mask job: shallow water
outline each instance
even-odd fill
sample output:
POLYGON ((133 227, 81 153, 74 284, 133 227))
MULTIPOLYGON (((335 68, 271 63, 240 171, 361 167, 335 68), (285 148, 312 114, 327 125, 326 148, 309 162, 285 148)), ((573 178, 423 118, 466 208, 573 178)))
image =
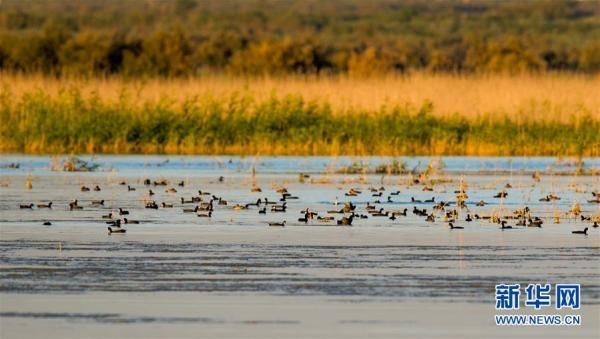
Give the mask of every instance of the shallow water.
MULTIPOLYGON (((598 176, 553 175, 554 171, 573 170, 573 165, 555 165, 556 158, 441 158, 445 169, 434 177, 447 181, 434 186, 434 192, 423 192, 423 186, 411 184, 410 176, 353 175, 335 174, 330 168, 350 165, 359 158, 295 157, 252 158, 218 157, 102 156, 91 160, 101 166, 95 173, 50 172, 50 157, 4 155, 0 164, 19 163, 21 168, 0 168, 0 292, 2 337, 29 337, 61 325, 63 330, 52 333, 62 337, 103 337, 117 326, 123 337, 151 337, 166 326, 171 337, 192 337, 200 333, 216 337, 275 337, 283 335, 322 337, 374 335, 396 337, 399 332, 428 337, 531 335, 595 336, 600 329, 597 321, 600 316, 600 230, 591 228, 587 236, 570 234, 591 224, 565 215, 557 225, 552 218, 558 210, 565 214, 577 200, 584 216, 599 215, 599 204, 587 202, 600 187, 598 176), (570 332, 566 329, 497 329, 493 324, 495 283, 582 283, 584 325, 570 332), (465 230, 450 230, 441 217, 432 224, 410 212, 414 206, 431 210, 432 203, 412 203, 410 198, 453 201, 461 179, 468 187, 470 213, 507 215, 526 204, 545 221, 543 228, 520 228, 503 231, 487 221, 463 222, 467 211, 461 209, 458 223, 465 230), (393 221, 381 216, 355 220, 352 227, 340 227, 314 220, 307 225, 297 221, 305 207, 325 215, 336 199, 356 203, 358 213, 365 214, 364 204, 382 199, 378 206, 390 211, 409 209, 408 215, 393 221), (181 198, 196 195, 200 189, 228 200, 226 206, 216 205, 211 219, 182 212, 181 198), (231 206, 253 202, 259 198, 280 199, 276 188, 284 186, 300 199, 287 201, 288 212, 259 215, 256 207, 238 211, 231 206), (103 216, 118 207, 126 208, 140 225, 126 225, 127 234, 108 236, 103 216), (153 201, 174 203, 174 208, 144 209, 148 188, 154 191, 153 201), (22 210, 17 206, 22 203, 54 201, 53 209, 22 210), (144 186, 143 179, 169 179, 170 186, 144 186), (443 321, 444 313, 464 310, 467 323, 455 315, 443 321), (541 203, 538 199, 550 193, 560 195, 561 200, 541 203), (70 212, 67 203, 77 198, 84 210, 70 212), (368 187, 386 186, 382 197, 373 197, 368 187), (101 186, 101 192, 80 192, 80 185, 101 186), (357 197, 343 196, 351 186, 364 191, 357 197), (491 197, 511 183, 505 200, 491 197), (285 228, 267 227, 267 222, 288 220, 285 228), (538 184, 530 177, 533 171, 545 172, 538 184), (105 199, 104 207, 90 206, 91 200, 105 199), (32 179, 32 190, 24 190, 27 175, 32 179), (387 194, 398 190, 402 192, 387 203, 387 194), (263 189, 261 193, 249 192, 254 183, 263 189), (121 180, 137 188, 129 193, 121 180), (298 172, 311 174, 301 183, 298 172), (178 193, 165 193, 166 187, 175 187, 178 193), (474 206, 481 199, 489 203, 484 207, 474 206), (174 184, 185 179, 185 188, 174 184), (40 225, 48 219, 53 226, 40 225), (423 317, 431 312, 437 317, 423 317)), ((404 158, 408 168, 425 169, 431 158, 404 158)), ((600 159, 583 159, 587 169, 600 167, 600 159)), ((363 158, 371 166, 391 160, 387 158, 363 158)))

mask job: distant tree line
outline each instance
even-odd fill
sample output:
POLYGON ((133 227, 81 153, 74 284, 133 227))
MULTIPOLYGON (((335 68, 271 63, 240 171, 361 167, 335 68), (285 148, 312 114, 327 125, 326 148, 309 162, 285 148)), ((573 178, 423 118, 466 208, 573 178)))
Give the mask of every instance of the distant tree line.
POLYGON ((395 72, 422 71, 460 73, 510 73, 556 71, 591 73, 600 71, 600 1, 450 1, 382 0, 378 1, 336 0, 323 1, 251 0, 198 1, 190 0, 166 1, 141 0, 135 1, 100 0, 72 1, 67 0, 37 1, 4 0, 0 5, 0 70, 7 72, 42 73, 53 75, 92 76, 118 74, 125 76, 193 76, 214 72, 238 74, 343 74, 364 76, 395 72))

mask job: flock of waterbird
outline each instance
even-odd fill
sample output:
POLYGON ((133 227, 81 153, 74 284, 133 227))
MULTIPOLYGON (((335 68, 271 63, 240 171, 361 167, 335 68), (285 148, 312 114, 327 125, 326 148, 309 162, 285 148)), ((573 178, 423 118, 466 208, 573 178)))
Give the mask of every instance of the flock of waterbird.
MULTIPOLYGON (((529 207, 525 206, 509 213, 481 215, 472 210, 472 206, 481 207, 487 204, 484 200, 474 203, 467 204, 468 192, 462 185, 455 192, 456 201, 438 201, 434 198, 422 200, 412 197, 405 202, 413 204, 412 213, 430 223, 442 221, 447 224, 450 230, 461 230, 465 227, 457 225, 463 221, 467 223, 477 220, 487 221, 498 225, 502 231, 526 227, 536 227, 541 228, 544 222, 542 218, 534 215, 529 207), (464 219, 458 217, 466 213, 464 219)), ((128 191, 146 190, 145 209, 163 209, 180 207, 183 213, 192 213, 201 218, 212 218, 219 208, 230 208, 234 210, 245 210, 256 209, 258 214, 271 213, 285 215, 288 211, 288 200, 299 201, 299 197, 290 193, 286 187, 280 187, 274 190, 280 197, 277 202, 264 197, 244 204, 237 203, 231 207, 223 197, 198 189, 198 194, 190 197, 181 197, 177 203, 163 201, 159 203, 153 199, 157 187, 164 186, 166 193, 178 193, 177 187, 168 187, 169 182, 165 179, 154 181, 146 178, 143 182, 144 188, 134 187, 124 181, 119 183, 128 191)), ((301 210, 301 216, 298 220, 299 225, 340 226, 352 226, 355 220, 373 218, 386 218, 393 221, 408 215, 410 209, 393 210, 377 206, 393 203, 396 198, 401 195, 401 191, 387 192, 385 186, 379 188, 371 187, 367 191, 359 188, 351 188, 343 194, 349 199, 368 193, 375 200, 359 206, 351 201, 340 203, 337 198, 331 203, 334 207, 328 210, 322 215, 318 211, 305 208, 301 210), (380 199, 387 194, 387 200, 380 199)), ((127 233, 124 225, 141 224, 139 220, 129 219, 130 212, 121 207, 107 207, 113 211, 101 216, 108 226, 108 234, 120 234, 127 233)), ((578 206, 568 211, 572 216, 579 219, 584 223, 590 223, 593 228, 597 228, 600 221, 600 215, 583 215, 578 206)), ((52 202, 19 204, 20 209, 51 209, 55 206, 52 202)), ((508 197, 508 191, 512 186, 507 184, 503 190, 492 196, 493 199, 502 199, 508 197)), ((68 203, 68 209, 72 211, 85 209, 78 199, 68 203)), ((540 202, 548 202, 562 199, 558 196, 551 193, 539 199, 540 202)), ((591 192, 592 196, 587 202, 600 205, 600 192, 591 192)), ((105 200, 90 200, 87 206, 104 208, 105 200)), ((102 190, 99 185, 93 187, 81 186, 81 192, 98 192, 102 190)), ((266 223, 271 227, 286 227, 287 220, 266 223)), ((573 234, 588 234, 589 226, 582 230, 572 231, 573 234)), ((262 189, 254 186, 250 192, 261 193, 262 189)), ((177 186, 182 187, 186 185, 185 181, 178 181, 177 186)), ((50 227, 53 223, 48 220, 42 224, 50 227)), ((430 187, 425 186, 422 191, 433 191, 430 187)), ((220 176, 217 181, 224 182, 224 177, 220 176)))

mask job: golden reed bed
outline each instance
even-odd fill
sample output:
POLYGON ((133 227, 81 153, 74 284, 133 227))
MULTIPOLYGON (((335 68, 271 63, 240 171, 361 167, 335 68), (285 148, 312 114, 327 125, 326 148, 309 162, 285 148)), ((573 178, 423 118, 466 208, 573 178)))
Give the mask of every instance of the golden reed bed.
POLYGON ((419 73, 408 76, 397 76, 365 78, 297 76, 277 77, 247 77, 216 75, 187 79, 125 79, 121 78, 59 79, 33 75, 1 75, 2 89, 10 88, 12 94, 17 96, 37 90, 54 95, 63 89, 77 88, 84 94, 97 94, 104 100, 117 101, 124 89, 141 104, 150 101, 156 101, 164 97, 179 101, 195 96, 211 95, 217 97, 234 93, 247 94, 260 101, 274 95, 280 97, 290 94, 300 95, 306 100, 328 101, 334 112, 343 112, 351 107, 375 111, 384 105, 407 104, 420 107, 425 100, 432 101, 435 115, 446 115, 456 113, 469 118, 488 113, 516 120, 523 119, 530 121, 563 121, 586 113, 600 119, 600 74, 592 76, 565 74, 462 76, 423 74, 419 73))
POLYGON ((468 76, 414 74, 409 76, 368 78, 328 77, 232 77, 225 75, 214 75, 190 79, 131 79, 119 78, 61 79, 39 76, 4 75, 0 81, 0 117, 6 122, 0 129, 0 152, 53 153, 87 152, 92 153, 276 154, 319 155, 355 154, 366 155, 563 155, 598 156, 600 151, 600 77, 569 74, 468 76))

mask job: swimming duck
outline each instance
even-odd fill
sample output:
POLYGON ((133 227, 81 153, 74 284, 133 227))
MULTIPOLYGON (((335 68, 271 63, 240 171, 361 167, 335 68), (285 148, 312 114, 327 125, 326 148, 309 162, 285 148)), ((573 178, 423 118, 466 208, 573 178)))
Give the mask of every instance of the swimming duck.
POLYGON ((126 233, 126 230, 124 228, 118 227, 108 227, 109 235, 111 235, 113 233, 122 234, 126 233))
POLYGON ((52 208, 52 204, 54 203, 50 202, 47 204, 39 204, 38 203, 37 208, 52 208))
POLYGON ((476 206, 481 207, 485 206, 486 205, 485 201, 481 200, 476 204, 476 206))
POLYGON ((93 190, 97 192, 102 190, 101 189, 98 185, 97 185, 96 185, 93 190))
POLYGON ((354 215, 349 216, 351 217, 344 217, 341 219, 337 221, 337 225, 351 226, 353 221, 354 215))
POLYGON ((153 184, 155 186, 166 186, 168 183, 166 179, 163 179, 159 181, 154 181, 153 184))
POLYGON ((136 188, 132 187, 129 185, 127 187, 129 192, 130 191, 136 191, 136 188))
POLYGON ((508 194, 506 191, 502 191, 493 196, 495 198, 506 198, 508 194))
POLYGON ((345 193, 345 196, 356 196, 359 194, 351 189, 350 191, 345 193))
POLYGON ((122 215, 129 215, 129 211, 125 210, 124 210, 121 208, 119 208, 119 214, 122 215))
POLYGON ((541 227, 543 223, 543 222, 539 217, 535 217, 532 221, 531 217, 528 221, 529 221, 529 227, 541 227))
POLYGON ((146 202, 145 207, 145 208, 150 209, 158 209, 158 206, 156 202, 154 201, 148 201, 150 202, 146 202))
POLYGON ((385 217, 389 216, 389 211, 383 212, 385 210, 382 208, 380 208, 379 211, 371 212, 371 215, 374 217, 385 217))
POLYGON ((572 231, 572 234, 582 234, 587 235, 588 227, 585 227, 583 231, 572 231))
POLYGON ((83 208, 83 207, 78 205, 78 200, 74 200, 73 202, 69 203, 69 206, 70 210, 82 210, 83 208))
POLYGON ((427 216, 427 212, 426 209, 419 209, 415 207, 417 206, 413 206, 413 214, 420 216, 427 216))
POLYGON ((125 224, 139 224, 140 222, 136 220, 130 220, 127 218, 123 218, 125 224))
POLYGON ((260 209, 258 213, 261 214, 266 214, 266 207, 262 207, 264 208, 260 209))
POLYGON ((465 220, 467 222, 471 222, 473 220, 470 215, 471 214, 467 214, 467 216, 465 220))
POLYGON ((237 205, 233 206, 233 210, 243 210, 247 209, 247 207, 239 204, 235 204, 237 205))
POLYGON ((90 188, 85 186, 81 186, 81 190, 82 192, 86 192, 90 191, 90 188))
POLYGON ((600 227, 599 226, 597 221, 594 221, 593 227, 596 228, 600 227))
POLYGON ((452 222, 450 222, 449 225, 450 228, 453 229, 464 229, 464 227, 460 226, 454 226, 452 222))
POLYGON ((91 205, 94 206, 103 206, 104 204, 104 200, 92 200, 91 205))
POLYGON ((161 205, 164 208, 173 208, 173 204, 169 204, 169 203, 162 202, 161 205))
POLYGON ((434 203, 435 201, 435 197, 430 198, 432 199, 427 199, 423 201, 426 203, 434 203))
POLYGON ((50 226, 53 224, 49 221, 45 221, 42 225, 46 226, 50 226))
POLYGON ((262 192, 262 189, 259 187, 253 187, 251 190, 251 192, 262 192))
POLYGON ((35 204, 31 203, 29 204, 21 204, 19 205, 20 209, 32 209, 34 205, 35 204))
POLYGON ((335 220, 336 219, 332 216, 325 216, 323 217, 319 216, 318 215, 317 220, 327 222, 335 220))
POLYGON ((113 218, 113 214, 112 212, 106 215, 102 215, 102 219, 111 219, 113 218))
POLYGON ((303 218, 299 218, 298 221, 301 222, 308 223, 309 215, 309 213, 305 213, 305 214, 303 218))
POLYGON ((177 190, 174 188, 168 188, 170 189, 166 189, 165 192, 168 193, 177 193, 177 190))
POLYGON ((282 222, 272 222, 268 223, 269 226, 276 227, 284 227, 286 222, 285 220, 282 222))
POLYGON ((501 223, 501 229, 512 229, 513 227, 509 225, 506 225, 506 221, 504 219, 501 223))

